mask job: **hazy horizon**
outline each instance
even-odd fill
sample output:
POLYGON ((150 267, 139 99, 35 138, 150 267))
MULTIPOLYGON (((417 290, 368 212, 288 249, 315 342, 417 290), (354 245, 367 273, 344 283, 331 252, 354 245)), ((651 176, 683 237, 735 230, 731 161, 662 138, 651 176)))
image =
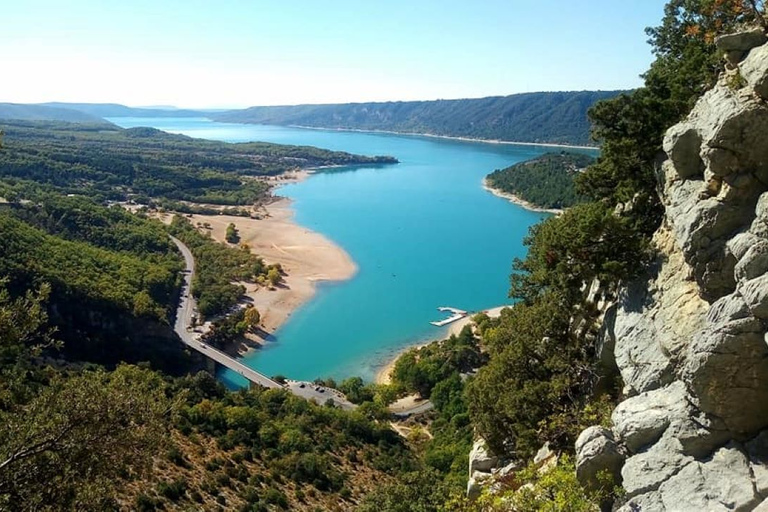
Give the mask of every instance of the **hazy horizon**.
POLYGON ((169 1, 161 4, 144 0, 123 4, 76 0, 65 5, 53 0, 32 0, 3 7, 4 27, 0 40, 7 80, 0 88, 0 101, 16 103, 70 102, 140 105, 173 105, 179 108, 240 108, 256 106, 476 98, 545 91, 633 89, 642 84, 639 76, 653 59, 643 29, 660 23, 663 0, 632 0, 619 4, 606 0, 594 0, 588 9, 566 0, 554 0, 543 5, 532 0, 490 0, 471 5, 456 1, 394 1, 383 5, 337 0, 329 5, 300 0, 293 3, 224 1, 218 3, 169 1))
MULTIPOLYGON (((470 97, 443 98, 411 99, 406 100, 398 99, 389 99, 369 101, 352 101, 317 103, 290 103, 270 105, 255 104, 234 106, 230 107, 217 105, 198 107, 192 107, 180 105, 154 105, 132 104, 115 100, 99 102, 73 100, 71 101, 49 100, 31 103, 26 103, 0 100, 0 103, 14 103, 24 105, 42 105, 55 103, 105 105, 120 105, 132 108, 155 110, 187 110, 210 111, 219 111, 243 109, 254 107, 279 106, 327 105, 338 104, 373 103, 390 103, 420 101, 441 101, 470 100, 494 97, 502 97, 526 94, 578 92, 587 91, 587 89, 575 90, 532 91, 519 93, 501 94, 491 94, 486 96, 470 97)), ((631 89, 591 89, 590 91, 603 91, 626 90, 631 89)))

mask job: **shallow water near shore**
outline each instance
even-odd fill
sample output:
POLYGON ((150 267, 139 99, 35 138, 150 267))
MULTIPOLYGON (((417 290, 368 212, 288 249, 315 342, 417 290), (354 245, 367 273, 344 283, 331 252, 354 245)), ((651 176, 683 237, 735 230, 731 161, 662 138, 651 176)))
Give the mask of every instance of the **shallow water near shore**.
MULTIPOLYGON (((290 317, 266 347, 245 357, 243 362, 264 374, 311 380, 318 377, 333 377, 338 380, 357 374, 371 381, 378 367, 404 347, 443 336, 446 331, 428 324, 443 317, 436 308, 443 305, 476 311, 508 303, 509 276, 513 260, 526 254, 522 241, 531 226, 548 215, 529 211, 482 189, 482 179, 492 171, 560 148, 490 144, 423 137, 220 123, 194 118, 113 118, 113 122, 123 127, 150 126, 175 133, 230 142, 259 141, 313 146, 368 155, 390 155, 399 158, 400 164, 319 170, 305 181, 280 187, 275 194, 292 198, 296 223, 323 234, 346 250, 360 269, 349 281, 318 284, 318 294, 290 317)), ((239 375, 224 371, 221 378, 230 386, 246 384, 239 375)))

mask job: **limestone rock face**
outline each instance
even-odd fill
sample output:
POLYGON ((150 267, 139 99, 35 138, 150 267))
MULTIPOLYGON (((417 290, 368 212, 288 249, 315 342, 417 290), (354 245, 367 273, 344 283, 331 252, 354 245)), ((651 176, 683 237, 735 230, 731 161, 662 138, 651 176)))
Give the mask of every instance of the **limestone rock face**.
POLYGON ((754 90, 757 95, 764 99, 768 98, 768 47, 762 46, 751 51, 748 56, 740 66, 741 75, 754 90))
POLYGON ((611 431, 602 427, 595 426, 587 429, 582 432, 576 442, 576 471, 578 480, 587 488, 595 489, 599 488, 598 473, 606 469, 614 478, 615 483, 620 481, 620 471, 624 461, 624 456, 614 439, 611 431))
POLYGON ((727 54, 731 67, 714 88, 700 99, 687 119, 668 131, 663 144, 669 159, 660 168, 661 198, 666 211, 663 225, 653 238, 661 256, 646 278, 624 286, 604 330, 610 341, 627 398, 613 410, 611 431, 586 429, 577 443, 577 459, 591 475, 604 468, 613 471, 622 458, 596 457, 602 453, 626 453, 620 474, 626 495, 621 511, 703 511, 768 509, 768 440, 768 102, 768 40, 761 29, 717 39, 717 46, 727 54), (744 80, 731 80, 737 72, 744 80))

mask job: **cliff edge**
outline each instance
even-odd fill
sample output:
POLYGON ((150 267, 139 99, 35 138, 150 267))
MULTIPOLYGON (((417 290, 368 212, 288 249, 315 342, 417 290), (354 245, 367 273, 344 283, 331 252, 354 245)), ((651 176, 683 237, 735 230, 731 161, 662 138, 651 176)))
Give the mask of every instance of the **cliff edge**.
POLYGON ((768 40, 761 29, 720 37, 717 42, 729 62, 717 85, 699 100, 687 119, 668 130, 663 145, 668 158, 659 168, 659 185, 666 218, 654 239, 661 255, 648 277, 623 287, 617 301, 607 313, 603 335, 623 380, 625 398, 612 413, 612 428, 591 427, 583 432, 576 443, 577 473, 583 483, 597 486, 597 472, 607 470, 626 491, 620 511, 751 510, 768 506, 768 103, 768 40))

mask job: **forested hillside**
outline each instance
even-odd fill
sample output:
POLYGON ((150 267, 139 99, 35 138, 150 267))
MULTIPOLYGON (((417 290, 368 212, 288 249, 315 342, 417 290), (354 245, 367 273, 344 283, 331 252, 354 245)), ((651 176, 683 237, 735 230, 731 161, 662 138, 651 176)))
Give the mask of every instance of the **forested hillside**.
POLYGON ((497 170, 487 176, 487 184, 492 188, 515 196, 539 208, 554 209, 562 209, 572 206, 582 199, 575 191, 575 177, 595 161, 594 157, 584 154, 563 152, 561 153, 549 153, 528 161, 522 162, 501 170, 497 170))
POLYGON ((596 102, 617 96, 622 91, 582 91, 578 92, 547 92, 518 94, 510 96, 451 100, 315 105, 256 107, 210 115, 214 120, 226 122, 301 126, 340 129, 379 130, 508 141, 586 145, 596 144, 590 138, 590 123, 586 113, 596 102))
POLYGON ((390 157, 367 157, 309 147, 289 146, 257 142, 237 144, 200 140, 147 128, 122 129, 115 127, 44 122, 7 122, 0 125, 4 133, 4 149, 0 154, 0 177, 18 181, 30 180, 63 193, 86 194, 94 198, 120 200, 132 198, 145 203, 149 198, 229 205, 252 204, 262 198, 269 187, 255 177, 279 174, 295 168, 328 165, 350 165, 362 163, 391 163, 397 160, 390 157))
POLYGON ((77 123, 101 123, 106 125, 111 124, 104 120, 99 116, 62 106, 26 104, 0 103, 0 119, 61 121, 77 123))
POLYGON ((111 103, 79 103, 57 102, 41 103, 40 106, 59 108, 63 108, 80 112, 93 116, 101 118, 114 117, 206 117, 206 113, 194 110, 170 108, 153 108, 131 107, 119 104, 111 103))

